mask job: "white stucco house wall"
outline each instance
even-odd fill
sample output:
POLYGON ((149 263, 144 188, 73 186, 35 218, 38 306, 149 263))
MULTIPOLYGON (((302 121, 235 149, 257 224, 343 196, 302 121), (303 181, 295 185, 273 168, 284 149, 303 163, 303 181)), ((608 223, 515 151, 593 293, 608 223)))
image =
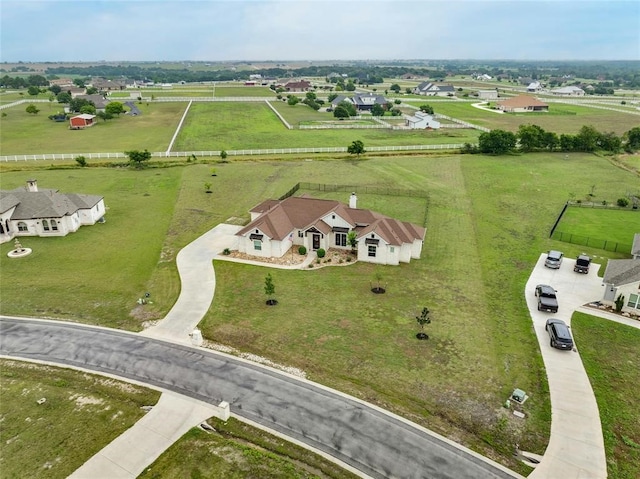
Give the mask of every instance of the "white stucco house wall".
POLYGON ((99 196, 73 193, 65 194, 53 189, 39 189, 36 180, 28 180, 26 187, 22 187, 11 190, 0 190, 0 243, 7 242, 18 236, 39 236, 43 237, 58 236, 64 236, 79 229, 82 225, 92 225, 102 220, 106 211, 103 197, 99 196))
POLYGON ((304 246, 310 251, 315 251, 321 248, 325 250, 332 248, 350 250, 351 246, 347 243, 347 235, 352 231, 356 233, 357 243, 357 260, 380 264, 394 265, 420 258, 426 229, 414 224, 397 220, 369 210, 357 208, 357 197, 352 193, 348 205, 332 200, 318 199, 306 196, 287 198, 283 200, 266 200, 252 209, 250 223, 238 232, 238 252, 263 257, 281 257, 293 247, 304 246))
POLYGON ((605 288, 603 299, 603 303, 614 306, 615 302, 619 295, 624 296, 624 304, 622 311, 633 315, 640 316, 640 232, 634 235, 631 253, 633 259, 609 260, 603 277, 603 281, 605 288))

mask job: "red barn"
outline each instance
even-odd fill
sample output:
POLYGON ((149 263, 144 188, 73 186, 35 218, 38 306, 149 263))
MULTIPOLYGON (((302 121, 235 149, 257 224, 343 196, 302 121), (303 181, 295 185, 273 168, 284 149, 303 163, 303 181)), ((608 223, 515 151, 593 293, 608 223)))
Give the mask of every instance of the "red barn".
POLYGON ((70 118, 70 129, 83 129, 94 125, 94 120, 96 116, 89 114, 81 114, 70 118))

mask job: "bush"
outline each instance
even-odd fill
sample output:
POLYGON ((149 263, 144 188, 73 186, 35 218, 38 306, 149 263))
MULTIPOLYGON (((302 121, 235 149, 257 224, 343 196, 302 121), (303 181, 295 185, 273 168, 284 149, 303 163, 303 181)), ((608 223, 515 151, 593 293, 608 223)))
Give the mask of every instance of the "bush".
POLYGON ((323 249, 321 248, 317 250, 317 254, 318 258, 322 258, 326 255, 326 251, 323 249))
POLYGON ((624 207, 628 206, 629 202, 629 200, 628 199, 623 197, 624 198, 619 198, 617 201, 617 205, 620 207, 624 207))
POLYGON ((87 162, 85 157, 83 156, 79 156, 75 158, 76 163, 81 167, 85 167, 87 166, 87 162))
POLYGON ((229 248, 225 248, 223 251, 223 255, 230 255, 231 252, 229 248))
POLYGON ((305 246, 299 246, 298 251, 299 254, 302 255, 306 255, 307 251, 307 250, 305 246))

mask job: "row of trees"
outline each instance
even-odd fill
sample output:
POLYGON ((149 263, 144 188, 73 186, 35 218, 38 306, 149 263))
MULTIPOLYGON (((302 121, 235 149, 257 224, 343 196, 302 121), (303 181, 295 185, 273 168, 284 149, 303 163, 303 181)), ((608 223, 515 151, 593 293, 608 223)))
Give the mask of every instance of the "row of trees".
POLYGON ((566 134, 557 135, 553 132, 549 132, 538 126, 531 125, 520 125, 517 134, 499 129, 480 134, 478 147, 466 143, 462 151, 466 153, 481 153, 497 155, 505 154, 516 150, 524 152, 541 151, 587 152, 602 151, 617 153, 622 151, 633 152, 640 150, 640 127, 635 127, 625 133, 620 137, 612 132, 600 132, 592 126, 583 126, 576 135, 566 134))

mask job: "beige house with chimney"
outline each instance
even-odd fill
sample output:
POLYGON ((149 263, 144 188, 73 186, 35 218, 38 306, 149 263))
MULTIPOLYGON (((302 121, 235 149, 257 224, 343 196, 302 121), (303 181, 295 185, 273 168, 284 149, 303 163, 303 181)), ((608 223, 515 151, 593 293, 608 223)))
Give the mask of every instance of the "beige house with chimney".
POLYGON ((250 223, 238 232, 238 252, 263 257, 282 257, 293 247, 304 246, 310 251, 333 248, 348 250, 352 249, 347 240, 349 232, 355 232, 357 241, 357 260, 380 264, 397 265, 402 262, 408 263, 412 259, 419 259, 426 229, 411 223, 400 221, 370 210, 357 208, 357 198, 355 193, 350 196, 349 205, 333 200, 318 199, 307 196, 291 197, 281 200, 266 200, 252 209, 250 223))
POLYGON ((27 185, 13 190, 0 190, 0 243, 7 242, 18 236, 38 236, 42 237, 59 236, 65 236, 69 233, 77 231, 82 225, 92 225, 100 221, 104 221, 105 207, 103 196, 79 194, 72 193, 64 194, 52 189, 39 189, 35 179, 27 180, 27 185))

